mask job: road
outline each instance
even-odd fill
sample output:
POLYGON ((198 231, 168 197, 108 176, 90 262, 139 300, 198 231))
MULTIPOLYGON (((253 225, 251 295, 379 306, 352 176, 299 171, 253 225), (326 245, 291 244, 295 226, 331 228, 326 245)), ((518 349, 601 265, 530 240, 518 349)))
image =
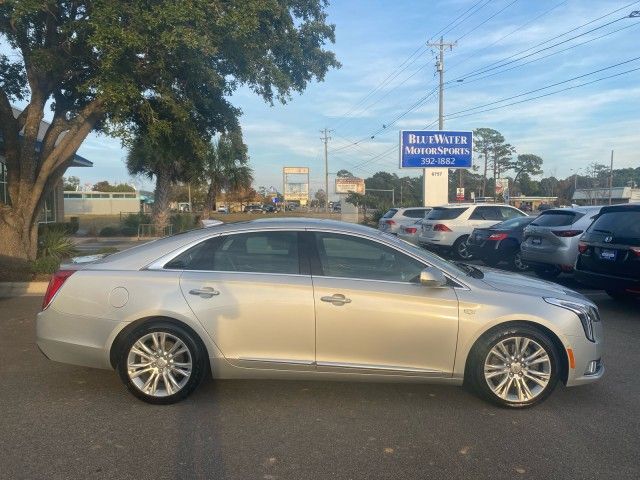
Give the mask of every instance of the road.
POLYGON ((620 305, 598 292, 589 293, 601 307, 606 336, 606 377, 598 384, 570 389, 560 386, 546 402, 534 409, 514 411, 495 408, 459 387, 423 385, 274 381, 208 381, 184 403, 166 407, 146 405, 128 394, 114 373, 54 363, 43 357, 34 345, 34 319, 41 299, 27 296, 0 301, 0 479, 83 479, 87 478, 186 479, 455 479, 459 478, 524 479, 637 479, 640 475, 640 317, 637 305, 620 305))

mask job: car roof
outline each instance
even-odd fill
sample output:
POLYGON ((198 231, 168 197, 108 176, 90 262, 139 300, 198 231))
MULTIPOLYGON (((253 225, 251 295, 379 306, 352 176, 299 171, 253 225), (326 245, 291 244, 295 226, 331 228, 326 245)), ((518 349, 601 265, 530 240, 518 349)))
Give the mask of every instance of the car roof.
POLYGON ((601 212, 602 214, 606 213, 615 212, 636 211, 640 211, 640 203, 631 203, 627 204, 610 205, 602 207, 601 212))
POLYGON ((485 206, 496 206, 507 207, 516 208, 512 206, 502 203, 455 203, 451 204, 440 205, 432 208, 459 208, 464 207, 485 206))
POLYGON ((577 207, 556 208, 545 210, 539 214, 543 214, 559 212, 561 213, 570 212, 584 213, 597 212, 599 211, 604 207, 600 206, 581 206, 577 207))
POLYGON ((119 269, 127 270, 143 268, 159 258, 192 243, 202 240, 214 235, 246 231, 254 231, 274 229, 318 229, 359 235, 378 236, 385 236, 389 235, 367 226, 328 219, 293 217, 285 217, 277 218, 258 219, 233 223, 227 223, 192 230, 156 240, 109 255, 93 263, 87 264, 80 268, 93 269, 106 269, 110 270, 119 269))

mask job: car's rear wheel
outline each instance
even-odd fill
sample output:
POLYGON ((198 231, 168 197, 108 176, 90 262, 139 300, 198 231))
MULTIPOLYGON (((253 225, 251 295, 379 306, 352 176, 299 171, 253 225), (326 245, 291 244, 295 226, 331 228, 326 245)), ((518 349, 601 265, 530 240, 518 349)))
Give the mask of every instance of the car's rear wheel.
POLYGON ((545 266, 538 266, 534 267, 534 271, 537 276, 543 279, 548 280, 552 280, 556 278, 560 275, 561 271, 560 267, 553 265, 547 265, 545 266))
POLYGON ((200 383, 207 369, 207 355, 201 342, 192 332, 185 328, 167 321, 159 321, 145 324, 128 335, 123 344, 117 368, 121 379, 135 396, 149 403, 160 404, 171 404, 179 401, 191 394, 200 383))
POLYGON ((520 272, 529 270, 529 265, 525 262, 523 261, 522 256, 520 251, 518 251, 511 257, 510 264, 512 269, 520 272))
POLYGON ((454 243, 452 247, 453 252, 456 257, 462 260, 470 260, 474 257, 468 247, 467 240, 469 236, 465 235, 457 239, 454 243))
POLYGON ((553 342, 545 333, 528 325, 513 325, 495 329, 488 334, 480 338, 470 353, 468 378, 476 391, 484 398, 493 403, 503 407, 518 408, 530 407, 545 400, 555 387, 559 378, 559 355, 553 342))

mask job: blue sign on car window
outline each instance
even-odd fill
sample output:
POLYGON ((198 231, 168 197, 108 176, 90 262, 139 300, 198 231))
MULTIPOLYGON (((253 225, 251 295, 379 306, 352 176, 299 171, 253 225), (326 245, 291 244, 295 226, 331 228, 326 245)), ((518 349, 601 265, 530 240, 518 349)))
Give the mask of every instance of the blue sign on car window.
POLYGON ((473 141, 472 132, 435 130, 437 131, 400 131, 400 168, 472 168, 473 141))

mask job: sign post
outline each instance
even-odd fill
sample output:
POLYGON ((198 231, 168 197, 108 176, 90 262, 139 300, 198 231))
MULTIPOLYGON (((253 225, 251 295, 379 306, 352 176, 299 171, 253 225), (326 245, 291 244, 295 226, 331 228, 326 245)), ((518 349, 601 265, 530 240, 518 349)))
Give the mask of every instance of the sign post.
POLYGON ((424 202, 425 206, 439 205, 448 203, 448 169, 468 169, 472 167, 473 140, 472 132, 462 131, 428 130, 420 131, 400 131, 400 147, 399 158, 400 168, 418 168, 428 172, 424 177, 424 202))
POLYGON ((465 199, 465 189, 461 187, 460 187, 456 189, 456 200, 459 202, 463 202, 465 199))

